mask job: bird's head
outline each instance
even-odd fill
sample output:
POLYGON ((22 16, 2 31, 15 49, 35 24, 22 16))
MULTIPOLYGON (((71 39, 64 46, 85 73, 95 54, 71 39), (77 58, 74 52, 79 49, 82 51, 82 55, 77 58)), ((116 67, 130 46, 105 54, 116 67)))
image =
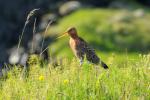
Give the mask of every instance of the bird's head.
POLYGON ((76 36, 77 34, 76 28, 74 27, 69 28, 67 29, 67 33, 71 36, 76 36))
POLYGON ((78 37, 76 28, 74 27, 70 27, 72 28, 68 28, 67 31, 63 33, 64 34, 58 37, 59 38, 60 38, 68 34, 71 38, 75 38, 78 37))

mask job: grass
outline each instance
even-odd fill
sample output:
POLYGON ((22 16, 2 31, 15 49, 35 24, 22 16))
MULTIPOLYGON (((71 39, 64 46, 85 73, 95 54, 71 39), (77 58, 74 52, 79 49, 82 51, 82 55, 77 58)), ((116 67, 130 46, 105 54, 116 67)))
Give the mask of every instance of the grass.
POLYGON ((63 59, 61 65, 54 68, 54 66, 50 64, 46 64, 42 67, 39 63, 39 59, 34 65, 30 65, 30 69, 28 77, 24 76, 23 70, 21 70, 17 67, 13 68, 8 74, 7 79, 0 79, 0 99, 3 100, 3 99, 8 100, 13 99, 18 100, 22 99, 29 100, 27 99, 34 100, 38 100, 36 99, 43 100, 43 99, 50 100, 105 100, 115 100, 119 99, 124 100, 150 100, 150 75, 149 77, 150 69, 150 55, 140 55, 134 58, 130 55, 126 55, 127 59, 122 58, 125 63, 117 62, 115 57, 119 55, 118 60, 122 57, 120 55, 114 54, 109 59, 111 63, 109 63, 109 70, 105 70, 102 68, 96 69, 94 65, 89 64, 85 62, 82 67, 79 67, 79 62, 75 59, 70 60, 68 59, 63 59))

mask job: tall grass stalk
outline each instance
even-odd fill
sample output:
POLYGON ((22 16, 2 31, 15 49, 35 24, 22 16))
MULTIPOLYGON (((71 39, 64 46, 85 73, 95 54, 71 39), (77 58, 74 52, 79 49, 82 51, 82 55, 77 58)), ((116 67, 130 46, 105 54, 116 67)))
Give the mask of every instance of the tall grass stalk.
POLYGON ((25 31, 25 29, 27 25, 30 21, 30 18, 34 15, 37 10, 39 10, 39 7, 38 9, 34 9, 30 11, 26 19, 22 32, 20 36, 19 35, 19 40, 17 50, 17 52, 21 44, 22 39, 25 31))
POLYGON ((35 51, 34 50, 34 40, 35 36, 34 38, 36 31, 36 23, 37 19, 35 18, 34 22, 33 31, 33 35, 32 44, 32 48, 31 52, 35 51))
MULTIPOLYGON (((47 34, 48 29, 52 23, 53 21, 54 20, 50 20, 47 25, 45 30, 42 42, 41 49, 40 58, 43 52, 43 48, 45 39, 46 32, 47 34)), ((44 50, 45 52, 45 49, 44 50)))

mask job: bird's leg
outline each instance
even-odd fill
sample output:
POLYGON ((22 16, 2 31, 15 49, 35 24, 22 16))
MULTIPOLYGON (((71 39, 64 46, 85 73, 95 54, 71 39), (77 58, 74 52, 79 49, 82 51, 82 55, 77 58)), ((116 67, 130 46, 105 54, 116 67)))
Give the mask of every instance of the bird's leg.
POLYGON ((83 58, 80 58, 79 63, 80 61, 80 68, 82 66, 83 62, 83 58))
POLYGON ((100 73, 100 67, 97 65, 95 65, 95 66, 96 78, 100 73))
POLYGON ((87 60, 87 64, 90 64, 89 60, 88 62, 87 60))

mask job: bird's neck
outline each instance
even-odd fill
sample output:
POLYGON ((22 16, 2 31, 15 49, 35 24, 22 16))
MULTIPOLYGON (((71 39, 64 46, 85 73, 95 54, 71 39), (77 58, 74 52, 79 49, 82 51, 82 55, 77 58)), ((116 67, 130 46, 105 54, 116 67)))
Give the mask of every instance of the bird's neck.
POLYGON ((75 38, 70 37, 70 44, 72 45, 74 42, 75 44, 78 43, 80 41, 79 38, 80 37, 73 37, 75 38))
POLYGON ((77 34, 74 34, 70 36, 72 39, 78 39, 79 38, 77 34))

